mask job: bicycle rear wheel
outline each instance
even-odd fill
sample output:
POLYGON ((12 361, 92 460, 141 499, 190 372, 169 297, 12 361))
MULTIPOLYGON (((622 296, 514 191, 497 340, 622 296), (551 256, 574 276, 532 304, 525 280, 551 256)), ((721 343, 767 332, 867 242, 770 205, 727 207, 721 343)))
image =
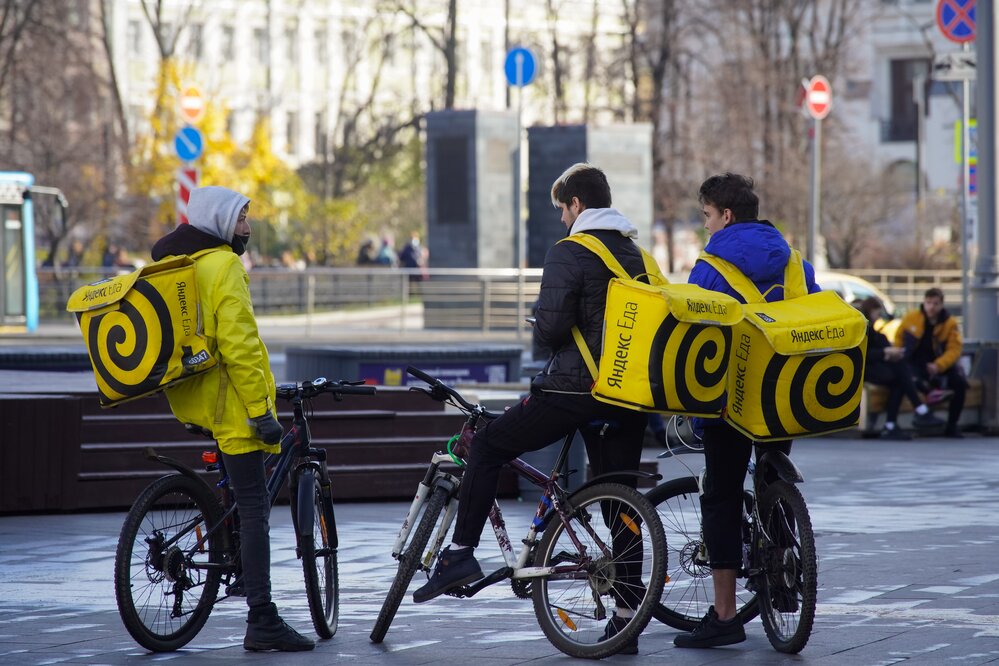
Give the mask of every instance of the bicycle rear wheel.
POLYGON ((665 575, 665 539, 658 515, 646 499, 634 489, 616 483, 603 483, 581 489, 568 498, 572 511, 568 526, 556 517, 550 521, 538 546, 535 567, 559 567, 557 572, 535 579, 532 586, 535 612, 542 629, 552 644, 569 656, 580 658, 602 658, 616 653, 635 639, 647 625, 660 596, 665 575), (611 610, 625 608, 633 614, 623 625, 610 629, 611 610), (583 545, 582 550, 575 545, 573 536, 583 545))
POLYGON ((766 487, 760 505, 761 529, 757 536, 757 556, 764 570, 763 583, 760 598, 762 621, 770 643, 777 651, 793 654, 800 652, 808 642, 814 621, 817 584, 817 562, 813 530, 805 502, 799 490, 794 485, 781 481, 777 481, 766 487))
MULTIPOLYGON (((697 480, 690 475, 663 483, 646 493, 646 498, 656 507, 664 528, 668 561, 662 598, 653 612, 656 619, 671 627, 689 632, 697 626, 713 603, 713 587, 710 567, 698 555, 702 546, 701 513, 697 480)), ((744 625, 757 616, 759 609, 756 593, 739 584, 736 589, 737 616, 744 625)), ((748 490, 745 495, 749 503, 753 499, 748 490)), ((747 579, 740 579, 739 583, 745 583, 747 579)))
POLYGON ((338 627, 339 588, 335 521, 329 487, 324 490, 313 469, 306 469, 300 474, 298 485, 300 546, 306 593, 314 627, 320 638, 331 639, 338 627), (303 512, 303 502, 308 504, 303 512))
POLYGON ((409 585, 423 557, 425 548, 439 522, 450 494, 445 488, 437 487, 426 503, 422 517, 407 546, 399 558, 398 571, 370 635, 370 640, 375 643, 382 642, 396 614, 409 585))
POLYGON ((205 569, 207 563, 218 564, 222 562, 226 537, 220 532, 213 533, 199 548, 194 545, 221 520, 222 510, 217 499, 203 483, 178 474, 159 478, 143 491, 128 512, 120 534, 115 557, 115 594, 120 616, 130 635, 143 647, 152 651, 172 651, 184 646, 196 636, 207 620, 217 596, 222 573, 218 568, 205 569))

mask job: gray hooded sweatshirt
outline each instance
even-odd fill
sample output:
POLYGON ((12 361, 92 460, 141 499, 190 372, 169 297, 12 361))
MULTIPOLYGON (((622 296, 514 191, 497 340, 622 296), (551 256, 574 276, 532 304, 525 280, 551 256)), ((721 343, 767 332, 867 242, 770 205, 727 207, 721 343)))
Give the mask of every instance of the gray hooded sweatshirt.
POLYGON ((187 213, 191 226, 214 236, 228 243, 232 242, 239 214, 243 207, 249 203, 250 199, 241 194, 223 187, 213 186, 207 186, 192 190, 190 196, 187 209, 187 213))

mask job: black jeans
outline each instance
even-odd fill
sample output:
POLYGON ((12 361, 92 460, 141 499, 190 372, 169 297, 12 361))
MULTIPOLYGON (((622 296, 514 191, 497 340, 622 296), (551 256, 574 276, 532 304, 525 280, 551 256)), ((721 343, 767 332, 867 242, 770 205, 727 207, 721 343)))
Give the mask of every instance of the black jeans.
MULTIPOLYGON (((704 427, 703 440, 706 470, 703 493, 700 499, 703 535, 712 569, 739 569, 742 565, 742 525, 744 484, 754 442, 728 424, 719 420, 704 427)), ((756 445, 762 450, 770 448, 789 453, 791 446, 790 440, 756 445)))
MULTIPOLYGON (((541 393, 528 397, 477 431, 472 443, 470 457, 462 479, 453 542, 462 545, 477 546, 495 497, 500 469, 506 463, 526 452, 541 449, 579 429, 585 442, 587 454, 594 475, 639 468, 644 431, 648 420, 646 414, 601 403, 588 395, 573 395, 541 393), (588 427, 595 419, 611 422, 612 426, 601 436, 599 427, 588 427)), ((617 538, 611 548, 618 557, 628 552, 627 559, 641 561, 641 542, 630 539, 619 543, 617 538)), ((609 480, 635 487, 638 480, 632 476, 621 476, 609 480)), ((637 605, 635 598, 619 600, 631 609, 637 605)), ((625 578, 640 574, 640 570, 624 573, 625 578)))
POLYGON ((266 478, 263 462, 266 454, 260 450, 247 453, 231 455, 223 453, 223 460, 236 500, 240 523, 240 552, 244 587, 248 606, 252 608, 271 603, 269 524, 270 504, 266 488, 266 478))
POLYGON ((948 407, 947 430, 952 431, 957 429, 957 424, 965 402, 967 389, 969 385, 962 370, 956 364, 944 372, 937 375, 931 379, 928 374, 924 364, 912 364, 911 369, 917 383, 924 386, 944 388, 953 391, 953 395, 950 399, 948 407))
POLYGON ((874 361, 865 368, 864 381, 888 387, 890 392, 886 407, 886 422, 896 423, 903 396, 907 397, 914 408, 923 402, 918 393, 908 364, 904 362, 874 361))

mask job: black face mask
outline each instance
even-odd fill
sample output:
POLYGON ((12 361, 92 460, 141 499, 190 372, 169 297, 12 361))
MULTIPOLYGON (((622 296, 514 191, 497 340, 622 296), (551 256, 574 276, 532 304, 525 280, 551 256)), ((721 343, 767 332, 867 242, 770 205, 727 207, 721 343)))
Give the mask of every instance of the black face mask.
POLYGON ((242 235, 234 234, 233 238, 230 244, 235 254, 239 256, 243 255, 250 239, 250 234, 242 235))

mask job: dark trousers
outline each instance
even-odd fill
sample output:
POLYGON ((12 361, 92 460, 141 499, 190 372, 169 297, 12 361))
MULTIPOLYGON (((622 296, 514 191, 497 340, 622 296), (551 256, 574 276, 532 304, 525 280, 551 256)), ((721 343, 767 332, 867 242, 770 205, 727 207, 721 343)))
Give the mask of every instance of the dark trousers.
MULTIPOLYGON (((462 479, 453 542, 460 545, 477 546, 496 494, 499 472, 503 465, 524 453, 546 447, 578 429, 582 434, 593 475, 624 470, 637 470, 640 464, 642 442, 648 415, 602 403, 589 396, 540 393, 528 397, 479 430, 473 439, 468 464, 462 479), (602 437, 599 427, 588 427, 595 419, 612 423, 602 437)), ((615 538, 612 548, 619 559, 641 562, 641 542, 629 537, 626 543, 615 538)), ((637 480, 632 476, 622 476, 610 479, 635 488, 637 480)), ((618 600, 630 607, 636 606, 635 599, 618 600)), ((640 571, 623 573, 625 578, 640 574, 640 571)), ((625 529, 614 532, 633 534, 625 529)))
POLYGON ((956 430, 959 418, 965 404, 966 394, 969 385, 961 368, 957 365, 952 366, 946 371, 937 375, 931 379, 926 371, 925 364, 912 364, 911 369, 918 384, 928 387, 937 387, 953 391, 953 395, 950 399, 948 407, 947 430, 956 430))
POLYGON ((271 598, 269 527, 270 502, 267 494, 265 472, 263 463, 265 455, 261 450, 235 455, 223 454, 223 460, 236 501, 240 522, 240 552, 244 586, 248 606, 252 608, 270 603, 271 598))
MULTIPOLYGON (((703 440, 706 470, 703 493, 700 499, 702 514, 702 530, 712 569, 739 569, 742 565, 742 526, 744 485, 754 442, 724 421, 715 421, 704 428, 703 440)), ((791 441, 782 441, 756 445, 762 450, 769 448, 790 453, 791 441)))
POLYGON ((903 397, 907 397, 914 408, 923 402, 918 393, 908 363, 902 362, 874 361, 865 368, 865 381, 884 386, 889 387, 889 396, 886 406, 886 422, 896 422, 903 397))

